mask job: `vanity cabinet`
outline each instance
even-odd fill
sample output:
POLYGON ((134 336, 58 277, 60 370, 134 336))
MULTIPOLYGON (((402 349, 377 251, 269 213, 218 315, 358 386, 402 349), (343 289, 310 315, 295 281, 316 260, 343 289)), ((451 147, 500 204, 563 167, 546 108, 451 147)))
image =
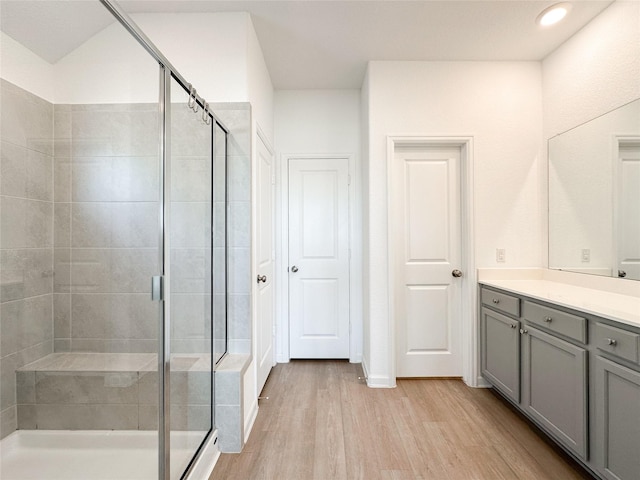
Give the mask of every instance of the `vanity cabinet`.
POLYGON ((581 458, 587 459, 587 350, 528 325, 522 328, 523 351, 521 368, 522 378, 522 398, 521 405, 525 412, 559 441, 581 458))
POLYGON ((481 323, 483 345, 481 359, 481 370, 483 375, 498 389, 506 396, 516 403, 520 401, 520 322, 499 313, 483 307, 481 323))
POLYGON ((593 343, 596 348, 595 367, 595 394, 596 398, 595 419, 595 430, 597 461, 601 472, 606 479, 617 480, 640 479, 640 370, 640 333, 597 322, 594 327, 594 336, 593 343))
POLYGON ((595 360, 595 382, 596 402, 595 417, 596 461, 603 476, 611 480, 637 480, 640 476, 640 372, 632 370, 610 360, 597 356, 595 360))
POLYGON ((482 285, 480 289, 480 343, 481 373, 499 392, 596 476, 606 480, 640 480, 640 328, 554 304, 550 301, 542 301, 491 286, 482 285))
POLYGON ((585 337, 581 323, 584 319, 548 307, 544 305, 522 300, 516 296, 482 287, 480 295, 482 305, 481 314, 481 372, 488 381, 559 442, 581 458, 587 458, 588 447, 587 422, 587 351, 577 344, 585 337))

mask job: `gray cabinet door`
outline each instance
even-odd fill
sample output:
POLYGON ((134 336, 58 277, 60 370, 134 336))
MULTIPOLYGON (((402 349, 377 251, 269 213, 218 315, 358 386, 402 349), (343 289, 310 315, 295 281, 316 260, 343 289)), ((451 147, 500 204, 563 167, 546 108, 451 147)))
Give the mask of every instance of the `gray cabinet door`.
POLYGON ((526 325, 523 330, 523 347, 522 372, 523 376, 522 395, 522 406, 531 417, 559 441, 581 458, 587 460, 587 354, 586 350, 526 325))
POLYGON ((640 478, 640 373, 627 368, 601 357, 596 357, 595 366, 595 408, 596 460, 597 466, 603 476, 612 480, 636 480, 640 478))
POLYGON ((481 374, 505 395, 517 403, 520 401, 520 351, 519 322, 489 309, 483 307, 481 319, 481 374))

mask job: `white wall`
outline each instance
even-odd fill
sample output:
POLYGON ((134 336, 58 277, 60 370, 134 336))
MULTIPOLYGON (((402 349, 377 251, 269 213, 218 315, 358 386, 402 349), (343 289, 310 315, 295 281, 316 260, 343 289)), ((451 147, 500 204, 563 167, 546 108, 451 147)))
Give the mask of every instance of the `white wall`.
MULTIPOLYGON (((276 206, 278 240, 279 261, 276 270, 286 276, 286 233, 282 231, 282 211, 287 202, 284 184, 286 177, 285 155, 317 155, 328 154, 349 155, 352 159, 350 169, 352 180, 350 188, 351 227, 350 238, 352 243, 350 304, 351 308, 351 361, 359 361, 362 357, 362 293, 361 282, 362 260, 361 238, 360 151, 361 144, 360 125, 360 90, 282 90, 276 92, 274 109, 276 162, 279 179, 276 206)), ((277 305, 277 328, 278 332, 277 357, 279 361, 288 361, 288 311, 280 294, 277 305)), ((286 292, 287 284, 284 278, 279 284, 281 294, 286 292)))
POLYGON ((0 31, 0 77, 52 103, 54 102, 54 71, 53 66, 4 33, 0 31))
POLYGON ((248 100, 252 106, 252 114, 255 124, 259 126, 266 138, 272 143, 274 138, 274 91, 269 72, 250 16, 246 15, 247 26, 246 30, 247 38, 247 86, 248 100))
POLYGON ((157 103, 159 98, 159 68, 157 63, 135 39, 119 23, 114 23, 98 33, 54 64, 55 103, 61 104, 130 103, 157 103))
POLYGON ((197 13, 136 14, 131 17, 181 74, 197 88, 198 93, 210 103, 219 102, 248 102, 247 65, 247 13, 238 13, 211 13, 205 14, 197 13))
POLYGON ((538 168, 542 149, 541 66, 536 62, 370 62, 368 74, 369 90, 369 154, 364 183, 368 185, 368 205, 365 214, 368 218, 368 270, 364 288, 368 291, 369 305, 368 330, 370 350, 366 363, 370 380, 378 384, 395 384, 395 374, 392 370, 393 348, 389 341, 387 242, 387 176, 386 135, 474 136, 475 190, 475 255, 477 267, 506 266, 541 266, 540 245, 541 237, 538 168), (496 264, 495 248, 506 248, 506 264, 496 264))
POLYGON ((281 90, 276 92, 274 114, 276 130, 274 138, 277 152, 284 153, 358 153, 360 149, 360 90, 281 90))
POLYGON ((619 0, 614 3, 546 58, 542 61, 544 139, 549 138, 640 97, 640 2, 619 0))
POLYGON ((362 189, 362 255, 363 259, 362 266, 362 304, 363 326, 363 346, 362 365, 366 378, 369 369, 367 362, 371 357, 370 308, 371 303, 370 290, 367 284, 370 274, 369 266, 370 250, 369 240, 370 236, 369 215, 370 210, 369 199, 369 153, 370 131, 370 118, 369 109, 370 99, 369 76, 369 68, 367 67, 361 90, 361 166, 360 173, 362 189))

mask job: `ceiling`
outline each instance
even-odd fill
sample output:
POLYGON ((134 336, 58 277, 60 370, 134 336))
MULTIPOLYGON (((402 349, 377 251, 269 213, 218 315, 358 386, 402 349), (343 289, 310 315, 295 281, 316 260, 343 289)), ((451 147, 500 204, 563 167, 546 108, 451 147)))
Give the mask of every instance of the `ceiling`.
MULTIPOLYGON (((612 0, 598 1, 584 0, 574 1, 571 13, 562 23, 552 28, 542 29, 536 25, 535 19, 544 8, 558 2, 554 0, 503 0, 493 1, 471 0, 418 1, 390 0, 265 0, 257 1, 235 0, 119 0, 119 4, 129 13, 177 12, 193 13, 245 11, 250 13, 275 89, 305 89, 360 88, 368 60, 495 61, 535 61, 543 59, 609 5, 612 0)), ((1 27, 3 31, 51 63, 55 62, 113 21, 97 1, 79 0, 0 0, 1 27)))

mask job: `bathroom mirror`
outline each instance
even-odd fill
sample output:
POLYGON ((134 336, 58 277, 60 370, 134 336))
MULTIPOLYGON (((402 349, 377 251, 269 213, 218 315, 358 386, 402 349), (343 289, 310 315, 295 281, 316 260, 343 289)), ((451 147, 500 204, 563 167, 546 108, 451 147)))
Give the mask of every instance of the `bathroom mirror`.
POLYGON ((640 280, 640 99, 625 105, 577 127, 549 139, 549 268, 576 272, 640 280))

